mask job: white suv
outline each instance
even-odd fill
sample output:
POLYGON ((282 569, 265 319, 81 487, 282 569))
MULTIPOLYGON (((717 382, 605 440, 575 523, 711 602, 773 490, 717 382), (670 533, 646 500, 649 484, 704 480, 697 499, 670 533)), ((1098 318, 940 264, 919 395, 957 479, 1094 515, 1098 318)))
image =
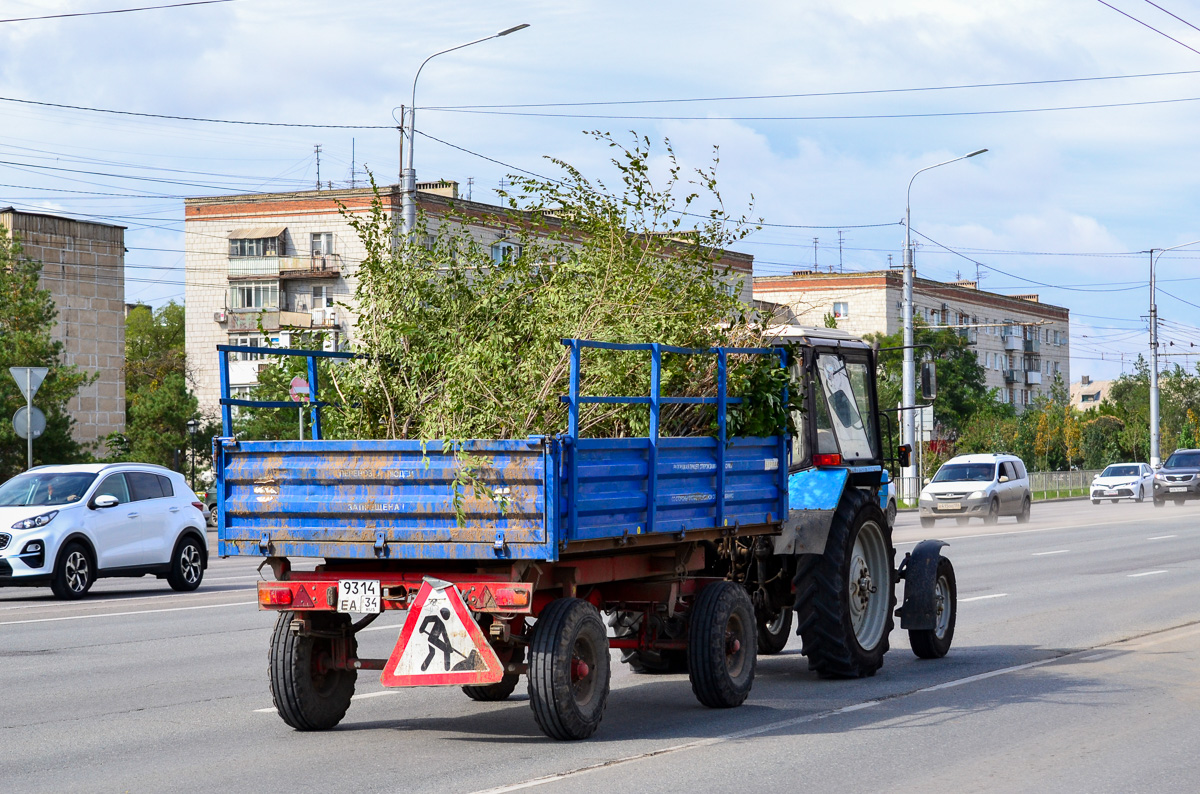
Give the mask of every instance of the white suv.
POLYGON ((167 580, 174 590, 191 591, 200 585, 209 554, 202 508, 182 475, 156 465, 123 463, 49 466, 37 467, 0 485, 0 585, 50 586, 57 597, 68 599, 82 598, 97 577, 156 575, 167 580))

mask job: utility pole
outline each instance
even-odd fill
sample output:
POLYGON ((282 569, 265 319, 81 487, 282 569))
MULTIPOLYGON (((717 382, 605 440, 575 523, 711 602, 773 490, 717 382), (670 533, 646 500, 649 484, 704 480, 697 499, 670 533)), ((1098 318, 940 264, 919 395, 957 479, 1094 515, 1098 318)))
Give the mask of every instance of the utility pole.
POLYGON ((466 200, 470 201, 472 200, 474 177, 467 177, 467 193, 466 200))
POLYGON ((815 237, 813 239, 813 269, 815 273, 818 269, 818 246, 819 238, 815 237))
POLYGON ((321 145, 315 145, 316 167, 316 188, 319 192, 321 188, 320 169, 320 161, 321 145))
MULTIPOLYGON (((1165 252, 1197 244, 1199 240, 1162 249, 1150 249, 1150 315, 1149 313, 1151 360, 1150 383, 1150 466, 1156 469, 1161 466, 1160 445, 1160 402, 1158 352, 1158 319, 1156 303, 1156 262, 1165 252)), ((1124 372, 1124 360, 1122 354, 1122 372, 1124 372)))

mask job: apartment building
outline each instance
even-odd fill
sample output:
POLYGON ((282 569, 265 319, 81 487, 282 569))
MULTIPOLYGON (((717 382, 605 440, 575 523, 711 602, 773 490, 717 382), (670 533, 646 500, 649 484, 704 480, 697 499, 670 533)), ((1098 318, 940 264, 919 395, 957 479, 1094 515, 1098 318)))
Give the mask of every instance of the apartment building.
MULTIPOLYGON (((1004 295, 979 289, 974 281, 939 282, 916 277, 913 291, 914 317, 920 316, 927 325, 952 327, 969 340, 984 371, 986 386, 997 389, 1001 398, 1020 409, 1048 391, 1057 376, 1070 383, 1069 309, 1040 302, 1038 294, 1004 295)), ((870 333, 895 334, 903 328, 903 271, 889 270, 855 273, 823 273, 801 270, 786 276, 764 276, 754 278, 754 299, 784 305, 801 325, 822 325, 826 315, 834 315, 840 329, 859 335, 870 333)))
MULTIPOLYGON (((353 343, 357 318, 355 295, 357 267, 367 251, 339 206, 352 216, 368 214, 375 193, 369 188, 189 198, 185 200, 186 340, 187 356, 201 410, 214 413, 219 405, 217 344, 256 346, 265 340, 286 346, 294 332, 325 332, 327 345, 340 348, 353 343)), ((444 222, 463 223, 474 238, 491 249, 492 257, 511 255, 518 247, 507 208, 460 199, 454 181, 418 183, 418 204, 433 232, 444 222)), ((753 256, 725 251, 719 264, 729 270, 729 285, 741 282, 743 301, 751 302, 753 256)), ((230 362, 230 381, 235 393, 247 393, 256 383, 261 361, 250 353, 230 362)), ((398 185, 379 188, 385 211, 394 220, 400 217, 401 193, 398 185)))
MULTIPOLYGON (((25 258, 43 263, 40 286, 48 290, 58 310, 57 322, 50 334, 63 343, 64 362, 96 377, 94 382, 82 388, 66 407, 75 421, 73 436, 80 444, 96 444, 97 452, 104 454, 103 439, 110 433, 123 431, 125 420, 124 356, 125 352, 125 326, 124 227, 77 220, 52 214, 24 212, 10 207, 0 209, 0 224, 21 242, 25 258)), ((26 362, 31 367, 44 362, 26 362)))

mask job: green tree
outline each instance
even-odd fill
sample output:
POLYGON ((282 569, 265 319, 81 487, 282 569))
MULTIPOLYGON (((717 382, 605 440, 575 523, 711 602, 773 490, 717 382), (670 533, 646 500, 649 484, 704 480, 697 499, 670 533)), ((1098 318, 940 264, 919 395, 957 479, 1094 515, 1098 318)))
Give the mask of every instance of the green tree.
POLYGON ((1102 469, 1112 463, 1132 457, 1123 450, 1120 440, 1124 429, 1124 422, 1116 417, 1108 415, 1095 415, 1090 411, 1084 416, 1092 416, 1082 421, 1082 431, 1083 469, 1102 469))
MULTIPOLYGON (((127 460, 158 464, 190 473, 193 435, 188 431, 188 421, 199 418, 198 403, 188 383, 184 342, 185 326, 184 306, 171 302, 155 310, 145 306, 135 307, 126 318, 126 424, 124 433, 111 435, 108 440, 111 460, 127 460)), ((197 471, 207 469, 211 453, 208 440, 216 431, 209 425, 195 434, 197 471)))
POLYGON ((46 431, 33 443, 34 465, 82 462, 90 459, 90 452, 72 438, 73 420, 66 405, 92 378, 75 367, 64 364, 63 343, 53 338, 51 332, 56 322, 57 310, 49 291, 40 288, 38 282, 43 264, 24 257, 19 241, 11 237, 6 229, 0 227, 0 332, 0 482, 26 469, 27 444, 14 431, 10 419, 17 409, 27 404, 17 385, 8 372, 9 366, 47 366, 50 371, 35 397, 34 404, 45 413, 47 421, 46 431))
MULTIPOLYGON (((953 435, 960 433, 970 418, 979 410, 989 408, 995 403, 994 396, 986 387, 984 370, 968 340, 951 329, 930 329, 919 317, 914 319, 913 344, 929 346, 915 348, 914 357, 918 362, 928 357, 936 363, 938 390, 934 403, 935 421, 953 435)), ((878 389, 880 406, 890 408, 901 402, 903 331, 891 335, 869 334, 865 337, 880 346, 878 389)))

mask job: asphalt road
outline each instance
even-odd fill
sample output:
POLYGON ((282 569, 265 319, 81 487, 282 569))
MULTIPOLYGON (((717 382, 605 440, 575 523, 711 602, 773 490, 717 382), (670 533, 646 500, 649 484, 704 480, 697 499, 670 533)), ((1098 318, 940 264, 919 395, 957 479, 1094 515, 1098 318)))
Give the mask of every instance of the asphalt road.
MULTIPOLYGON (((862 790, 1136 791, 1166 788, 1200 790, 1200 683, 1200 506, 1064 503, 1036 504, 1031 524, 918 527, 914 515, 901 514, 894 537, 901 554, 923 536, 948 539, 959 582, 960 609, 954 649, 943 661, 917 661, 898 629, 881 673, 860 681, 821 681, 808 672, 797 638, 777 657, 760 657, 754 692, 743 707, 715 712, 696 703, 686 676, 638 676, 615 664, 608 712, 596 737, 582 743, 555 743, 541 736, 521 687, 509 702, 485 705, 467 700, 457 689, 382 690, 374 673, 361 673, 355 702, 338 730, 316 734, 294 733, 274 714, 266 679, 268 634, 274 618, 254 606, 255 561, 215 559, 199 592, 178 595, 158 580, 101 580, 84 602, 57 603, 46 590, 0 589, 0 657, 5 685, 0 718, 0 786, 6 791, 224 791, 461 792, 535 789, 547 791, 768 791, 815 787, 824 792, 862 790)), ((387 656, 400 628, 391 616, 359 635, 362 655, 387 656)))

